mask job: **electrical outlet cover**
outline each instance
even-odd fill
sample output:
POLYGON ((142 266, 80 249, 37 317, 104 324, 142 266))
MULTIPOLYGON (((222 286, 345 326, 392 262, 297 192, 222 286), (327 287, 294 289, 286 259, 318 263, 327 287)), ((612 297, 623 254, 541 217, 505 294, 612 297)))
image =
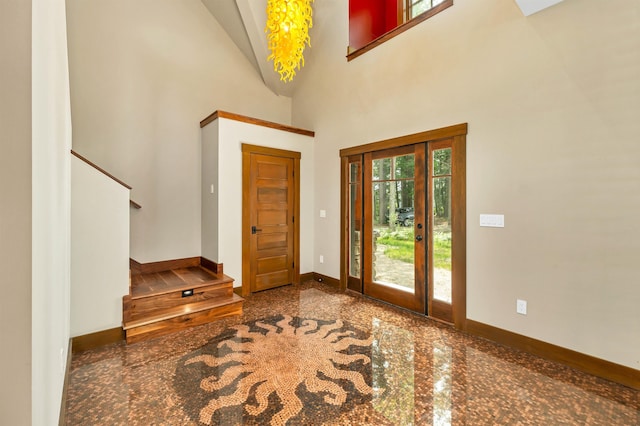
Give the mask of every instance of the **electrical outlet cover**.
POLYGON ((526 315, 527 313, 527 303, 525 300, 517 299, 516 308, 516 312, 519 314, 526 315))

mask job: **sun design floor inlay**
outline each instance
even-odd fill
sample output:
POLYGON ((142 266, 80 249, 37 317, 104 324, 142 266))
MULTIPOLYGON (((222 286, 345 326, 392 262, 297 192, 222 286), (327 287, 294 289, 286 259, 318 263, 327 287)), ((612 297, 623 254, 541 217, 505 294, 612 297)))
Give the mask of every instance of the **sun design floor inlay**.
POLYGON ((591 376, 565 366, 459 332, 446 325, 311 280, 300 285, 283 287, 248 295, 242 314, 154 339, 128 345, 123 342, 73 354, 67 394, 66 426, 203 426, 238 426, 280 424, 291 426, 556 425, 615 426, 640 425, 640 391, 591 376))
POLYGON ((293 317, 285 315, 241 324, 220 334, 203 347, 182 357, 177 366, 175 383, 176 389, 186 400, 182 402, 193 419, 205 424, 226 424, 236 422, 282 425, 291 420, 298 425, 317 418, 320 409, 324 418, 332 408, 343 412, 347 405, 359 404, 371 400, 371 335, 341 320, 330 321, 293 317), (198 397, 194 398, 194 385, 200 385, 198 397))

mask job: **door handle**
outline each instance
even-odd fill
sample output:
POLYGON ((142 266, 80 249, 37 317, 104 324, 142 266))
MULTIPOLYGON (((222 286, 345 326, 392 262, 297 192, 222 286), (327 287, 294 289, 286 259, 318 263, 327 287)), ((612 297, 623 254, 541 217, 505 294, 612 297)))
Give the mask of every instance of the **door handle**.
POLYGON ((251 228, 251 232, 252 234, 256 234, 257 232, 261 232, 262 230, 263 229, 259 229, 255 226, 252 226, 251 228))
POLYGON ((415 238, 416 241, 421 241, 423 240, 423 236, 421 235, 416 235, 415 238))

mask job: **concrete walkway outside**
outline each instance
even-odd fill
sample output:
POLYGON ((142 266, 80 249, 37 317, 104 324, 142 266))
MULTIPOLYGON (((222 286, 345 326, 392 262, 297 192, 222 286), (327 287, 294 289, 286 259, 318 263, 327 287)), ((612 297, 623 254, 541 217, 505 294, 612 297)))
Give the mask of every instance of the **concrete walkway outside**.
MULTIPOLYGON (((381 244, 377 244, 374 263, 374 281, 381 283, 391 283, 408 288, 413 288, 415 279, 414 264, 388 258, 384 253, 387 246, 381 244)), ((443 269, 436 268, 434 272, 434 298, 451 304, 451 271, 443 269)))

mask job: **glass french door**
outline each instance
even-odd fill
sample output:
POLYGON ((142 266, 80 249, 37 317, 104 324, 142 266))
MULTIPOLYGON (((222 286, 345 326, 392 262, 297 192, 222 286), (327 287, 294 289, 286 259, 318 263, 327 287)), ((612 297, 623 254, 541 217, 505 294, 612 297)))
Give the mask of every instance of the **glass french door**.
POLYGON ((349 234, 348 288, 390 303, 449 322, 453 322, 452 294, 452 140, 443 140, 366 153, 362 156, 353 156, 348 159, 349 234))
POLYGON ((425 144, 419 144, 364 154, 363 169, 364 261, 363 276, 364 293, 375 298, 421 313, 425 313, 426 291, 425 293, 427 228, 425 213, 425 174, 426 152, 425 144))
POLYGON ((341 150, 341 250, 340 283, 342 288, 364 294, 453 324, 461 330, 466 321, 466 123, 341 150))

